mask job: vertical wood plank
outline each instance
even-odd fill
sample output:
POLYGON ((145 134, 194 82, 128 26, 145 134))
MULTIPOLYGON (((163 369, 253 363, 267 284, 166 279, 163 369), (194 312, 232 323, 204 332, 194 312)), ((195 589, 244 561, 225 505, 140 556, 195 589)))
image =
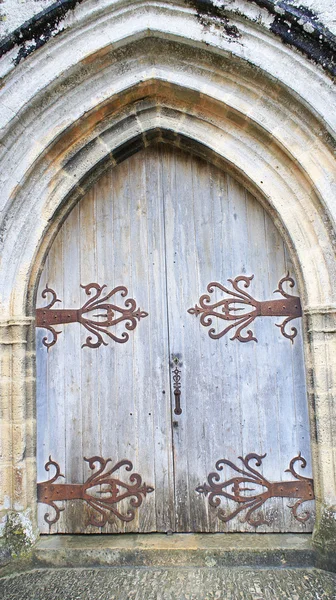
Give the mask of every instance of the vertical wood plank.
MULTIPOLYGON (((111 343, 108 347, 103 346, 97 349, 97 394, 100 405, 100 419, 99 424, 100 438, 99 455, 106 459, 110 457, 115 464, 118 460, 117 437, 116 433, 118 425, 116 415, 115 372, 116 372, 115 355, 117 349, 116 344, 111 343)), ((113 266, 114 256, 113 249, 115 245, 113 222, 114 218, 114 202, 113 173, 110 169, 95 186, 96 206, 96 226, 97 280, 100 285, 106 285, 105 291, 110 292, 117 284, 114 279, 114 270, 113 266)), ((118 532, 120 525, 116 520, 104 526, 102 533, 113 533, 118 532)))
MULTIPOLYGON (((85 347, 81 347, 86 341, 87 336, 92 335, 81 327, 80 336, 81 342, 78 352, 80 363, 80 389, 82 444, 82 481, 85 481, 89 474, 90 470, 84 458, 88 458, 99 455, 101 422, 100 409, 100 398, 98 392, 98 381, 100 377, 100 348, 97 352, 85 347)), ((97 237, 97 192, 99 197, 98 202, 99 204, 102 193, 95 185, 87 194, 79 205, 78 237, 79 251, 79 268, 80 284, 85 286, 91 283, 97 283, 103 286, 103 282, 99 281, 97 275, 97 244, 100 233, 97 237)), ((86 533, 97 533, 97 528, 87 525, 93 510, 85 503, 77 509, 81 511, 81 528, 85 529, 86 533)), ((77 295, 80 307, 89 299, 83 288, 79 288, 77 295)))
MULTIPOLYGON (((148 265, 147 283, 148 289, 148 304, 151 308, 148 318, 149 325, 146 343, 147 347, 145 369, 146 374, 144 394, 151 390, 152 402, 150 408, 152 420, 153 448, 153 466, 155 473, 155 494, 153 498, 155 502, 156 526, 157 531, 169 531, 174 529, 173 517, 174 513, 174 482, 172 440, 170 394, 168 333, 167 308, 166 269, 164 246, 165 242, 163 196, 163 174, 162 153, 160 147, 155 146, 152 150, 146 151, 145 160, 145 185, 148 208, 148 217, 147 221, 148 265)), ((146 434, 143 439, 147 443, 146 434)))
MULTIPOLYGON (((187 239, 187 233, 184 226, 188 213, 188 203, 184 201, 189 198, 190 190, 191 162, 188 156, 181 164, 178 159, 178 153, 172 153, 169 147, 163 147, 163 187, 165 220, 167 284, 168 302, 169 336, 170 371, 171 383, 175 366, 182 371, 181 392, 182 416, 174 415, 175 401, 173 389, 171 395, 171 410, 173 425, 173 438, 174 452, 176 531, 191 531, 191 522, 190 505, 192 492, 189 479, 190 470, 188 462, 190 457, 187 450, 188 440, 188 423, 193 409, 188 396, 188 383, 185 378, 185 374, 191 371, 186 366, 187 360, 191 366, 192 358, 185 353, 185 314, 181 306, 186 295, 186 291, 190 288, 190 270, 182 270, 179 266, 181 261, 186 264, 188 257, 192 255, 193 241, 191 237, 187 239), (176 366, 173 361, 175 356, 180 361, 176 366)), ((190 445, 195 440, 189 440, 190 445)))

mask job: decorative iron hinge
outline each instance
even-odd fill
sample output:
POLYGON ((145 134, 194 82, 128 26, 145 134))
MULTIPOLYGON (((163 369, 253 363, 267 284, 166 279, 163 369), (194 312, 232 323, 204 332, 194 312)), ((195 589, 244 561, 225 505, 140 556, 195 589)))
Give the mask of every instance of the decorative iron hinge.
POLYGON ((79 309, 54 309, 53 307, 59 300, 55 291, 47 286, 41 294, 44 299, 51 293, 52 300, 46 307, 36 309, 36 327, 45 328, 53 334, 50 342, 46 336, 41 342, 48 348, 54 345, 60 332, 55 330, 56 325, 77 322, 81 323, 89 332, 95 336, 96 341, 89 335, 82 347, 98 348, 102 344, 106 346, 107 342, 103 340, 102 333, 116 342, 123 343, 127 342, 129 338, 129 331, 134 330, 141 318, 148 317, 148 313, 136 307, 136 301, 128 297, 124 302, 124 307, 107 301, 118 292, 124 299, 128 293, 127 287, 121 286, 116 287, 102 298, 101 295, 106 285, 101 286, 96 283, 91 283, 82 287, 89 297, 94 289, 94 295, 79 309), (125 321, 125 330, 119 336, 107 329, 120 323, 125 321), (94 310, 98 312, 89 318, 85 315, 91 314, 94 310))
POLYGON ((218 282, 211 282, 207 287, 208 294, 200 296, 199 303, 187 310, 189 314, 200 315, 201 324, 207 327, 211 326, 214 317, 231 323, 218 333, 213 326, 209 331, 209 336, 213 339, 219 339, 233 328, 237 329, 231 340, 237 339, 241 342, 258 341, 249 328, 246 332, 246 336, 242 335, 242 331, 252 323, 257 316, 287 317, 281 324, 276 324, 280 329, 283 336, 293 341, 297 334, 297 328, 291 327, 291 334, 285 331, 286 326, 291 320, 302 316, 300 298, 289 294, 283 289, 283 285, 286 281, 292 289, 296 283, 288 274, 279 281, 278 288, 273 292, 282 294, 282 299, 262 301, 255 300, 252 296, 242 289, 239 284, 243 282, 244 288, 248 288, 254 276, 249 277, 241 275, 228 280, 232 285, 233 291, 218 282), (230 297, 211 303, 210 295, 217 290, 223 292, 230 297))
POLYGON ((238 457, 244 467, 239 467, 227 459, 221 459, 216 462, 217 471, 222 471, 225 465, 241 475, 232 477, 226 481, 220 483, 220 475, 216 472, 210 473, 205 484, 196 488, 196 491, 207 496, 210 506, 217 509, 217 517, 225 523, 232 519, 242 511, 247 510, 244 520, 251 526, 270 525, 272 521, 262 518, 252 519, 252 514, 270 498, 280 497, 297 499, 293 506, 289 506, 295 518, 301 522, 306 522, 311 515, 308 511, 299 516, 297 511, 301 504, 314 498, 313 480, 299 475, 294 469, 295 462, 300 462, 302 468, 306 468, 306 460, 299 454, 290 461, 289 469, 285 470, 293 475, 296 481, 269 482, 260 472, 250 466, 250 461, 255 460, 255 466, 260 467, 267 454, 261 455, 252 453, 242 457, 238 457), (228 514, 220 506, 222 496, 239 504, 238 508, 228 514), (257 489, 258 485, 261 489, 258 494, 257 489))
POLYGON ((133 520, 135 516, 135 509, 141 506, 144 497, 149 493, 153 492, 154 488, 143 483, 141 476, 137 473, 131 473, 129 483, 125 482, 118 478, 111 476, 123 466, 127 472, 132 471, 133 463, 125 459, 120 461, 111 468, 106 470, 106 467, 113 459, 104 459, 98 456, 94 456, 88 459, 83 457, 93 471, 98 463, 98 469, 82 484, 65 484, 55 483, 59 477, 65 477, 61 474, 59 464, 50 457, 45 466, 47 472, 51 466, 55 468, 56 472, 53 478, 37 484, 37 502, 47 504, 55 510, 55 518, 49 518, 49 513, 45 513, 44 520, 50 525, 56 523, 60 517, 60 513, 65 508, 59 508, 54 502, 73 500, 83 500, 98 513, 99 519, 92 514, 87 524, 102 528, 107 523, 113 523, 113 516, 123 521, 128 522, 133 520), (130 507, 125 514, 120 514, 115 505, 130 497, 130 507))

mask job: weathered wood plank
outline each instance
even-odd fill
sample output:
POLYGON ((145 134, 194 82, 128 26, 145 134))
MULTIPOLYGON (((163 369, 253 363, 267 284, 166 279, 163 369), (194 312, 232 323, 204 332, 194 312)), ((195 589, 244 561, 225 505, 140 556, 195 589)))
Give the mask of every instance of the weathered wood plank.
MULTIPOLYGON (((80 368, 80 387, 82 447, 83 457, 90 457, 99 454, 101 432, 100 397, 98 390, 100 378, 100 352, 93 352, 87 347, 77 349, 80 368)), ((79 205, 79 231, 78 235, 79 253, 79 270, 80 284, 84 286, 92 282, 92 274, 98 271, 97 250, 98 240, 101 236, 101 232, 97 230, 98 219, 97 214, 97 204, 101 204, 101 190, 97 191, 97 187, 93 187, 79 205)), ((84 502, 81 511, 82 516, 81 527, 88 533, 97 533, 97 528, 87 525, 92 511, 84 502)), ((82 480, 85 480, 89 471, 87 464, 82 461, 82 480)), ((78 296, 81 300, 80 305, 85 302, 88 298, 83 289, 79 289, 78 296)), ((89 332, 81 330, 81 346, 89 332)))

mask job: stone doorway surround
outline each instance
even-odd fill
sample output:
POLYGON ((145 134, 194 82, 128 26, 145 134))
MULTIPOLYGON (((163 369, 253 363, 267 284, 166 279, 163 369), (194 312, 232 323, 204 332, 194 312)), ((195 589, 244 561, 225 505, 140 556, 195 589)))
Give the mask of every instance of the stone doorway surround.
POLYGON ((38 536, 36 521, 36 468, 34 308, 39 275, 52 240, 72 207, 107 166, 115 164, 154 141, 160 140, 190 150, 224 168, 245 185, 265 207, 287 243, 295 267, 304 313, 305 354, 317 516, 313 542, 322 563, 331 568, 336 551, 336 325, 335 196, 336 166, 333 151, 335 136, 335 95, 330 75, 301 53, 284 45, 267 27, 268 12, 256 3, 235 2, 225 13, 201 16, 195 2, 127 2, 84 0, 57 24, 62 32, 21 61, 16 46, 8 47, 0 62, 3 81, 0 97, 2 135, 0 154, 1 188, 0 336, 1 456, 1 514, 4 539, 15 550, 15 538, 19 548, 28 547, 38 536))

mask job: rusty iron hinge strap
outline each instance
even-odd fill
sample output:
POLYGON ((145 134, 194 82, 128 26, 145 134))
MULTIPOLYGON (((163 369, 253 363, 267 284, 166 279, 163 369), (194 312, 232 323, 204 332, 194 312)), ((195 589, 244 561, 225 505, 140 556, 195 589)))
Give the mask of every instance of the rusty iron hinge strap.
POLYGON ((55 467, 55 474, 51 479, 37 484, 37 500, 52 507, 55 512, 54 518, 50 518, 49 513, 45 513, 44 520, 50 525, 56 523, 60 516, 60 512, 64 510, 55 504, 56 501, 83 500, 97 513, 97 519, 92 513, 87 524, 102 528, 108 522, 112 522, 113 516, 125 522, 133 520, 135 516, 135 509, 141 506, 144 497, 148 494, 153 492, 154 488, 142 482, 142 477, 137 473, 131 473, 129 483, 112 475, 123 467, 128 472, 133 470, 133 465, 131 461, 124 459, 118 462, 112 468, 107 468, 108 464, 113 462, 111 458, 107 459, 98 456, 94 456, 88 459, 84 457, 91 470, 98 469, 82 484, 65 484, 55 483, 59 477, 65 477, 61 474, 59 465, 50 457, 45 466, 47 472, 51 467, 55 467), (116 507, 121 501, 130 498, 130 506, 125 515, 118 511, 116 507))
POLYGON ((208 327, 212 326, 209 330, 209 337, 213 339, 219 339, 232 329, 236 330, 231 340, 237 339, 241 342, 258 341, 251 330, 246 328, 258 317, 269 316, 286 318, 281 324, 276 324, 280 329, 283 336, 293 341, 297 334, 297 329, 293 326, 288 333, 285 326, 292 320, 302 316, 301 302, 299 297, 288 294, 283 286, 286 282, 290 287, 294 287, 295 283, 292 277, 288 274, 278 282, 278 288, 273 292, 282 294, 282 300, 258 301, 245 291, 250 285, 255 275, 249 277, 241 275, 228 280, 232 285, 233 291, 218 282, 210 282, 207 287, 208 294, 203 294, 199 299, 199 303, 188 309, 188 313, 200 316, 200 321, 203 326, 208 327), (213 319, 223 320, 230 323, 218 332, 213 326, 213 319), (211 301, 210 294, 218 293, 227 295, 215 302, 211 301), (245 336, 242 331, 246 330, 245 336))
POLYGON ((196 491, 208 497, 209 505, 217 510, 217 517, 225 523, 237 516, 242 510, 247 510, 244 521, 255 527, 265 524, 270 526, 270 521, 261 517, 252 519, 253 513, 258 509, 270 498, 278 497, 283 498, 292 498, 297 500, 290 508, 294 517, 301 522, 307 521, 311 514, 307 511, 300 515, 296 512, 303 503, 314 499, 314 493, 313 480, 298 474, 293 467, 298 461, 302 468, 306 468, 306 460, 299 454, 290 461, 289 469, 285 470, 294 476, 295 481, 270 482, 258 471, 250 465, 250 461, 255 461, 255 466, 259 468, 267 454, 261 455, 250 453, 244 457, 238 457, 243 466, 238 466, 226 459, 221 459, 216 462, 217 472, 213 472, 208 475, 206 484, 197 487, 196 491), (238 503, 238 507, 228 514, 220 507, 221 497, 238 503), (229 467, 235 472, 239 474, 221 482, 219 473, 225 466, 229 467))
POLYGON ((44 337, 42 342, 48 349, 56 343, 59 332, 54 329, 56 325, 78 322, 84 326, 90 333, 82 347, 97 348, 101 345, 107 345, 103 338, 102 334, 119 343, 126 343, 129 338, 129 331, 134 330, 141 318, 148 317, 148 313, 137 308, 134 298, 127 298, 122 306, 116 303, 108 302, 111 297, 119 293, 123 299, 128 295, 128 289, 123 286, 116 287, 110 292, 101 297, 106 285, 101 286, 96 283, 91 283, 85 286, 81 286, 89 297, 93 293, 92 297, 79 309, 57 309, 53 308, 56 303, 60 302, 55 291, 47 286, 42 293, 43 299, 51 294, 51 301, 47 306, 36 309, 36 327, 46 328, 52 334, 52 338, 44 337), (124 321, 126 331, 120 334, 112 333, 109 328, 117 325, 124 321), (91 314, 94 310, 95 314, 91 314))

